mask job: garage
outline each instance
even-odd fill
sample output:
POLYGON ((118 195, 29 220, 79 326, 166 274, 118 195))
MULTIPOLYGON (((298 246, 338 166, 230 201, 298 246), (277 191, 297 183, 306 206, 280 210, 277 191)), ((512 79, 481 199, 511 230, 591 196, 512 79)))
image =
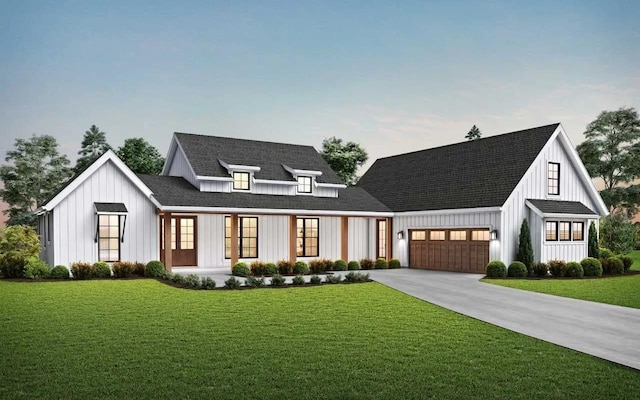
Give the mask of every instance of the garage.
POLYGON ((461 228, 459 229, 414 229, 409 231, 409 266, 412 268, 449 271, 475 273, 484 273, 489 257, 490 230, 483 228, 461 228))

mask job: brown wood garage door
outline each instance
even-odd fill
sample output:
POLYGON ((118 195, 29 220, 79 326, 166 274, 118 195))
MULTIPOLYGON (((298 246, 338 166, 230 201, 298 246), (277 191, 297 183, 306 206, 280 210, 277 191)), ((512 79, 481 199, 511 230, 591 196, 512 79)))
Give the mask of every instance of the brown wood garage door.
POLYGON ((413 268, 478 273, 484 273, 489 257, 489 229, 418 229, 409 231, 409 266, 413 268))

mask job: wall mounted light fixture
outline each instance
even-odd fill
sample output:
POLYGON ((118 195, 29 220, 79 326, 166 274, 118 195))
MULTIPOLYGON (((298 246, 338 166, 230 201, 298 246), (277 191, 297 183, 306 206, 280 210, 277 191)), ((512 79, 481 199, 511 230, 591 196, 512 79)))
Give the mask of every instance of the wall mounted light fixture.
POLYGON ((498 231, 496 230, 492 230, 490 233, 490 239, 493 240, 497 240, 498 238, 498 231))
POLYGON ((403 231, 399 231, 397 234, 397 238, 400 240, 402 240, 404 237, 404 233, 403 231))

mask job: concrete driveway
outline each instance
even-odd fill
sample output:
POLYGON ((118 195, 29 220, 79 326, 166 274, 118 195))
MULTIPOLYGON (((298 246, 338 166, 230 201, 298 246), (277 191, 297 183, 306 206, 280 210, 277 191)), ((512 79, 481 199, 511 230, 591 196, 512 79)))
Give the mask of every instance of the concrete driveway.
POLYGON ((408 269, 404 268, 395 270, 375 270, 369 271, 371 278, 385 285, 426 301, 474 318, 517 332, 640 370, 640 309, 609 305, 507 288, 480 282, 481 275, 408 269))

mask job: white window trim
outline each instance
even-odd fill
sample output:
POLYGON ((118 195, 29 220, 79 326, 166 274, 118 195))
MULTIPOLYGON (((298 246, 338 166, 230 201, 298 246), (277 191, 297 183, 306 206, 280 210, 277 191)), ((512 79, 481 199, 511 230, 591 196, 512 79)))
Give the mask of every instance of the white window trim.
POLYGON ((297 175, 295 178, 297 183, 299 178, 306 178, 310 179, 309 190, 311 191, 307 192, 301 192, 298 190, 300 185, 299 182, 296 186, 296 195, 300 195, 313 196, 314 194, 315 179, 313 176, 307 175, 297 175))
POLYGON ((568 219, 544 218, 542 225, 542 236, 544 245, 582 245, 586 244, 587 240, 588 232, 588 220, 568 219), (557 239, 555 241, 551 241, 546 239, 546 222, 557 222, 556 235, 557 239), (569 222, 570 224, 569 230, 570 234, 570 240, 560 240, 560 233, 559 231, 561 222, 569 222), (582 240, 574 240, 573 235, 573 223, 583 223, 583 236, 582 240))

